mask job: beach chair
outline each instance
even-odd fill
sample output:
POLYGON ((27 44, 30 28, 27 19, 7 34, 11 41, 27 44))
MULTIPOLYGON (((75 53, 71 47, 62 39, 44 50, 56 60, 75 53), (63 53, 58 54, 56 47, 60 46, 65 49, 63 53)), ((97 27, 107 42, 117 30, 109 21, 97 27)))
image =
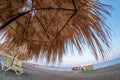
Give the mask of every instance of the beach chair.
POLYGON ((1 61, 2 70, 6 71, 10 70, 14 70, 17 75, 21 75, 23 72, 22 66, 22 62, 18 61, 19 60, 14 60, 13 64, 11 64, 13 60, 11 59, 13 58, 7 58, 7 61, 1 61))

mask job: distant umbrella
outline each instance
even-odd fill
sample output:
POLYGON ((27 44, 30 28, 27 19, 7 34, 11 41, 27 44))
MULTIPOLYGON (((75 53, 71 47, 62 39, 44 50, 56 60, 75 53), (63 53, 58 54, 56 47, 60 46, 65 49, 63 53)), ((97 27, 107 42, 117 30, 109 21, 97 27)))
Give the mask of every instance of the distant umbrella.
POLYGON ((9 52, 16 50, 19 52, 20 56, 26 57, 26 59, 30 59, 34 56, 37 60, 38 59, 40 55, 41 58, 46 58, 47 62, 52 61, 54 61, 53 62, 57 60, 61 61, 64 54, 68 54, 66 53, 67 51, 69 46, 75 46, 78 50, 80 54, 83 52, 84 45, 88 45, 89 47, 93 52, 92 52, 96 58, 97 60, 99 53, 104 59, 105 55, 105 52, 103 46, 111 47, 109 45, 110 36, 109 29, 105 23, 105 14, 110 15, 109 10, 107 9, 111 7, 102 3, 98 0, 0 0, 0 25, 1 23, 0 30, 0 34, 4 42, 2 42, 1 49, 8 48, 9 52))

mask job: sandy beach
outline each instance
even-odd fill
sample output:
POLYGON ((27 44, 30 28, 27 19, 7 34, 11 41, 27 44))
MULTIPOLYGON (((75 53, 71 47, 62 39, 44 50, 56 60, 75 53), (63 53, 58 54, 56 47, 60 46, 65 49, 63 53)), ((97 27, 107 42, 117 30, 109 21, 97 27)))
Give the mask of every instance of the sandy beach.
MULTIPOLYGON (((21 75, 20 76, 16 75, 14 71, 10 70, 6 72, 1 70, 1 65, 0 68, 0 80, 120 80, 120 64, 118 64, 108 67, 95 70, 97 71, 93 73, 77 72, 73 72, 61 71, 45 70, 47 69, 38 68, 31 64, 24 63, 23 66, 24 73, 21 75)), ((5 60, 5 57, 1 56, 0 57, 0 61, 5 60)))

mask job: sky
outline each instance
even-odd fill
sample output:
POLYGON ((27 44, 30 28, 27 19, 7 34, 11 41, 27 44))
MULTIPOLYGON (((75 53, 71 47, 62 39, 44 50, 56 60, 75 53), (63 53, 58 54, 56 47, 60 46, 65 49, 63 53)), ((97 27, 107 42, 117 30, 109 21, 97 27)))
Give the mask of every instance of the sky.
POLYGON ((114 54, 116 54, 116 57, 120 57, 120 46, 119 48, 120 42, 120 14, 119 16, 120 12, 120 3, 119 5, 120 1, 120 0, 102 0, 104 3, 109 4, 113 6, 113 10, 111 10, 111 17, 108 17, 108 21, 109 21, 108 25, 110 26, 112 33, 112 41, 111 46, 114 54))
MULTIPOLYGON (((111 33, 112 35, 111 40, 112 38, 111 45, 111 51, 109 51, 113 54, 107 56, 107 59, 105 60, 109 60, 114 59, 118 57, 120 57, 120 46, 119 48, 120 44, 120 14, 119 16, 120 12, 120 0, 99 0, 106 4, 111 5, 112 5, 113 9, 110 11, 111 15, 111 17, 108 17, 107 15, 107 22, 106 20, 107 25, 111 28, 111 33)), ((83 52, 84 54, 80 56, 78 54, 74 55, 71 55, 69 51, 68 54, 63 57, 63 60, 61 64, 54 64, 54 66, 59 66, 63 67, 64 66, 68 67, 76 65, 91 64, 100 63, 98 62, 103 62, 103 60, 100 60, 96 61, 96 60, 93 55, 92 55, 88 49, 87 49, 83 52)), ((46 65, 46 63, 44 61, 38 60, 39 61, 35 63, 42 65, 46 65)), ((53 66, 53 64, 49 64, 48 66, 53 66)), ((34 61, 29 61, 32 62, 34 63, 34 61)), ((76 53, 78 53, 77 51, 76 53)))

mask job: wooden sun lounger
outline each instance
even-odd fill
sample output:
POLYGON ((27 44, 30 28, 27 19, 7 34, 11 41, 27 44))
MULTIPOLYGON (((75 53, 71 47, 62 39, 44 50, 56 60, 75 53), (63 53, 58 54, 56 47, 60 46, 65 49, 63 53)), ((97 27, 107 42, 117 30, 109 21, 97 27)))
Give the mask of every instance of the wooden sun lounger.
POLYGON ((21 75, 23 72, 22 66, 22 62, 15 60, 14 61, 12 65, 11 66, 12 60, 12 58, 7 58, 7 61, 1 61, 2 70, 6 71, 10 70, 14 70, 17 75, 21 75))

